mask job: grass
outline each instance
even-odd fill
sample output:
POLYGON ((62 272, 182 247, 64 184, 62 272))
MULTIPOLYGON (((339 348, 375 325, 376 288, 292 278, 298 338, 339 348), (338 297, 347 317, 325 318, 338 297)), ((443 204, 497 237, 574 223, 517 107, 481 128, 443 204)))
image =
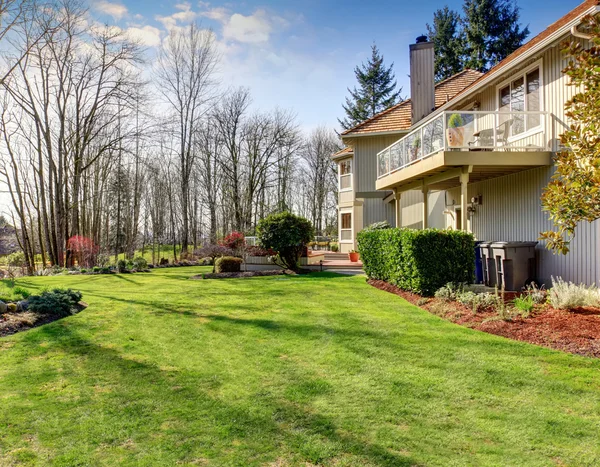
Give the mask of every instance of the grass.
POLYGON ((76 316, 0 340, 0 465, 107 466, 179 465, 252 466, 391 466, 600 465, 600 362, 508 340, 453 325, 415 307, 396 296, 371 288, 361 278, 322 273, 308 276, 196 281, 187 279, 206 267, 158 269, 150 274, 114 276, 67 276, 23 278, 16 283, 33 291, 56 286, 80 289, 90 307, 76 316))

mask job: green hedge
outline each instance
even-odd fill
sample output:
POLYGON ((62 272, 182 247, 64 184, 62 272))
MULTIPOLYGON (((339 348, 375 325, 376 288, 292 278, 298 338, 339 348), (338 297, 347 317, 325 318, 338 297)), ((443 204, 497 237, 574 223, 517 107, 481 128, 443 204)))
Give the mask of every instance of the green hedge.
POLYGON ((241 265, 243 261, 241 258, 229 256, 224 256, 219 258, 215 262, 215 269, 216 273, 231 272, 240 272, 241 268, 241 265))
POLYGON ((449 282, 464 283, 472 283, 474 279, 475 256, 473 235, 462 231, 432 229, 418 230, 403 228, 391 228, 379 230, 367 229, 358 233, 358 247, 365 272, 369 278, 384 280, 404 289, 425 295, 432 295, 435 291, 449 282))

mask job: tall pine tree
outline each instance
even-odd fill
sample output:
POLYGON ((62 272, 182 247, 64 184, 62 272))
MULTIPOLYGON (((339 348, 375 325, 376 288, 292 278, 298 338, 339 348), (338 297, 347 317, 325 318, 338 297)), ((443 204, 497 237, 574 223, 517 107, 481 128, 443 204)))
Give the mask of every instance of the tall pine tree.
POLYGON ((521 30, 519 23, 519 9, 513 0, 465 0, 463 8, 464 12, 463 24, 466 39, 465 62, 466 67, 484 72, 488 70, 522 45, 529 32, 528 26, 521 30))
POLYGON ((397 85, 393 71, 393 64, 388 67, 384 66, 384 60, 377 47, 373 43, 371 58, 366 62, 356 67, 354 71, 358 82, 358 88, 348 89, 350 95, 343 106, 346 116, 343 120, 338 120, 343 129, 348 129, 384 110, 394 105, 401 100, 400 94, 402 89, 395 90, 397 85))
POLYGON ((434 14, 432 25, 427 24, 428 36, 428 40, 434 43, 435 55, 435 77, 437 83, 463 70, 464 66, 465 46, 465 41, 464 34, 460 27, 461 23, 461 18, 459 14, 446 6, 442 9, 438 9, 434 14))

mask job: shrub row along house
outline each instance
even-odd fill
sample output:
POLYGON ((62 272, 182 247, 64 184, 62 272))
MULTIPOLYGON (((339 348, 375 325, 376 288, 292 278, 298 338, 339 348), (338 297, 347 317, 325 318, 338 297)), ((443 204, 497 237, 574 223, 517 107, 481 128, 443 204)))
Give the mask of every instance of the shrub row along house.
MULTIPOLYGON (((578 91, 561 71, 568 64, 560 46, 568 39, 581 41, 585 48, 590 46, 588 38, 578 27, 583 16, 600 12, 599 0, 588 0, 551 25, 485 74, 467 69, 442 82, 434 84, 434 46, 421 36, 410 48, 411 99, 406 100, 342 133, 342 139, 346 147, 331 156, 339 165, 339 194, 338 201, 340 250, 346 252, 356 248, 356 234, 371 222, 386 221, 395 226, 418 228, 434 227, 471 231, 479 241, 537 241, 541 232, 553 228, 546 213, 542 212, 540 196, 555 170, 552 157, 560 147, 560 135, 569 124, 564 111, 565 102, 578 91)), ((551 275, 577 282, 596 283, 600 280, 600 223, 596 222, 579 226, 569 255, 555 255, 540 242, 536 248, 536 271, 539 282, 549 283, 551 275)))

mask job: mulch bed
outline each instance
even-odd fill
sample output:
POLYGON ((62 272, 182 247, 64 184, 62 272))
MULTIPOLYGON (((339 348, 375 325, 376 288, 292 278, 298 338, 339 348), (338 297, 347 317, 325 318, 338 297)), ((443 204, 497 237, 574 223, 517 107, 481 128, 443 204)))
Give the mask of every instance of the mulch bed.
MULTIPOLYGON (((65 316, 57 315, 40 314, 27 311, 21 311, 17 312, 8 312, 0 315, 0 337, 11 335, 20 332, 24 331, 62 319, 65 316)), ((77 304, 76 310, 72 310, 73 313, 77 313, 88 307, 88 304, 82 301, 77 304)))
POLYGON ((496 312, 491 311, 479 312, 474 314, 471 309, 455 302, 445 302, 439 299, 423 297, 417 294, 405 291, 384 281, 376 280, 368 280, 369 284, 379 289, 395 294, 420 307, 443 318, 458 324, 485 332, 509 338, 584 356, 600 358, 600 309, 592 308, 582 308, 568 311, 555 309, 547 305, 537 307, 528 318, 517 316, 513 317, 509 320, 503 320, 499 318, 496 312))
POLYGON ((290 270, 285 270, 280 269, 276 270, 254 271, 237 272, 221 273, 209 273, 192 276, 190 279, 198 280, 205 279, 216 279, 239 278, 256 277, 265 276, 288 275, 296 275, 296 273, 290 270))

